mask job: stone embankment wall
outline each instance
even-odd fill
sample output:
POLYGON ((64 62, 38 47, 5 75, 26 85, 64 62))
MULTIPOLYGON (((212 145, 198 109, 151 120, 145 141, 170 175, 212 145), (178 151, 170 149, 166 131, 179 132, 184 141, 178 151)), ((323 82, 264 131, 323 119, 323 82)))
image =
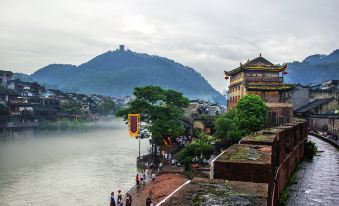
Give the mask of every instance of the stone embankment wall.
POLYGON ((211 171, 211 179, 222 179, 232 181, 238 181, 258 183, 266 183, 268 186, 267 205, 275 205, 283 189, 288 182, 288 179, 296 168, 297 164, 303 159, 304 153, 304 146, 306 142, 308 134, 308 121, 299 118, 295 123, 289 123, 282 126, 275 127, 262 130, 252 135, 244 137, 237 145, 234 145, 222 153, 212 162, 211 171))

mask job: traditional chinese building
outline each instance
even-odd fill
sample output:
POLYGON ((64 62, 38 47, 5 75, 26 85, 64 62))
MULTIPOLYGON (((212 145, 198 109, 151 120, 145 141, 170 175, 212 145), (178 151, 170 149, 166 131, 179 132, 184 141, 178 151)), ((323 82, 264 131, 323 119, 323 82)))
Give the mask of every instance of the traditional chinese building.
POLYGON ((261 56, 261 53, 260 56, 252 60, 248 61, 244 64, 240 63, 239 67, 230 71, 225 71, 226 79, 230 79, 229 91, 228 96, 227 105, 228 103, 228 109, 235 107, 240 98, 247 94, 254 94, 260 96, 266 103, 273 115, 282 116, 288 117, 293 115, 293 108, 292 104, 288 102, 289 96, 289 91, 293 89, 295 85, 287 84, 283 84, 283 74, 287 74, 286 70, 287 68, 287 64, 281 66, 279 65, 275 65, 261 56))

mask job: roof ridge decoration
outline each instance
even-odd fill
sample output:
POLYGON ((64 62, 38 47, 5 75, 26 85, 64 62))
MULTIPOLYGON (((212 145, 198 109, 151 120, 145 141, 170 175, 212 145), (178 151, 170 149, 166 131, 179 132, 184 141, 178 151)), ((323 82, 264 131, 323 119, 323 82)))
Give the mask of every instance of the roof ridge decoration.
POLYGON ((246 62, 245 64, 240 63, 240 66, 237 68, 230 71, 224 71, 224 72, 227 76, 231 76, 235 74, 244 70, 259 70, 275 72, 281 72, 287 69, 288 65, 287 64, 281 65, 283 66, 277 65, 275 65, 260 55, 260 56, 256 58, 246 62))

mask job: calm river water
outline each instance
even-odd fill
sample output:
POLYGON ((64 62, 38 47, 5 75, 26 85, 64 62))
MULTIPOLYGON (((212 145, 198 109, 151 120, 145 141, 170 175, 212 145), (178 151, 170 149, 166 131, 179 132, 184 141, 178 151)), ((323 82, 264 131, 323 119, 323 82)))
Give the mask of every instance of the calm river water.
MULTIPOLYGON (((110 192, 120 189, 125 192, 133 185, 136 172, 136 158, 138 154, 138 140, 128 137, 127 127, 121 119, 117 119, 100 124, 101 128, 93 129, 83 132, 75 132, 59 131, 29 135, 23 135, 0 140, 0 206, 15 205, 32 205, 36 206, 45 205, 74 205, 109 205, 109 200, 110 192)), ((149 145, 148 140, 143 140, 141 144, 142 154, 146 152, 149 145)))

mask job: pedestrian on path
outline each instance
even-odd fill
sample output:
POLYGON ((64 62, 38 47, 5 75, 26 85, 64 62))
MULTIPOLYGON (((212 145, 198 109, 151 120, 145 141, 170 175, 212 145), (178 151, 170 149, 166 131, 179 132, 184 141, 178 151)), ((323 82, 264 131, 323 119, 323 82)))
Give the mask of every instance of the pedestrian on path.
POLYGON ((143 170, 141 174, 142 174, 142 179, 143 177, 142 184, 144 184, 146 183, 146 177, 145 170, 143 170))
POLYGON ((121 190, 118 190, 117 201, 118 202, 122 202, 122 197, 121 190))
POLYGON ((152 182, 156 181, 155 180, 156 175, 154 174, 156 173, 152 172, 152 182))
POLYGON ((144 179, 144 175, 142 171, 139 175, 140 180, 140 184, 143 185, 144 179))
POLYGON ((112 192, 111 195, 110 206, 116 206, 115 200, 114 197, 114 192, 112 192))
POLYGON ((158 171, 159 174, 162 170, 163 165, 161 161, 159 164, 158 171))
POLYGON ((125 206, 131 206, 130 197, 129 199, 128 193, 126 193, 125 198, 125 206))
POLYGON ((130 206, 132 205, 132 198, 131 194, 127 193, 127 195, 129 198, 129 200, 130 206))
POLYGON ((137 174, 136 177, 136 184, 138 187, 140 182, 139 179, 139 174, 137 174))
POLYGON ((146 206, 150 206, 152 202, 150 197, 147 197, 146 200, 146 206))

